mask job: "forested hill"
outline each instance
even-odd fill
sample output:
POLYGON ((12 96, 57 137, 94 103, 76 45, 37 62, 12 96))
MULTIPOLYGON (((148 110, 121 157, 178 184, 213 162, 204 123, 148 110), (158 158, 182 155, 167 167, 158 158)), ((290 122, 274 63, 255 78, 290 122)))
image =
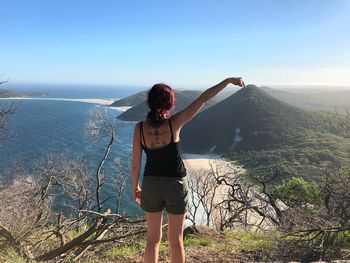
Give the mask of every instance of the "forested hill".
POLYGON ((146 101, 148 91, 142 91, 137 93, 126 97, 116 101, 110 105, 108 105, 112 107, 129 106, 135 106, 145 101, 146 101))
POLYGON ((194 119, 183 128, 182 133, 183 150, 190 152, 206 153, 211 151, 219 153, 223 153, 237 150, 268 149, 284 142, 286 134, 295 129, 310 129, 321 128, 322 119, 320 115, 287 104, 274 98, 262 90, 253 85, 249 85, 219 103, 197 115, 194 119))
MULTIPOLYGON (((123 113, 118 116, 118 119, 130 121, 139 121, 145 119, 149 110, 147 105, 146 98, 144 98, 144 101, 129 109, 123 113)), ((201 91, 195 90, 186 90, 176 91, 175 89, 175 102, 176 106, 173 113, 175 113, 181 110, 187 106, 201 94, 201 91)), ((207 103, 203 110, 217 103, 218 98, 216 98, 207 103)), ((138 99, 140 99, 143 93, 138 93, 138 99)), ((133 100, 136 98, 130 97, 128 100, 133 100)), ((127 97, 124 102, 125 103, 127 99, 127 97)))
POLYGON ((200 113, 184 126, 181 133, 181 147, 183 152, 190 153, 219 153, 243 165, 253 175, 271 176, 278 168, 281 172, 279 180, 290 176, 302 176, 308 179, 320 175, 323 169, 331 165, 348 164, 350 159, 350 115, 336 115, 329 113, 305 110, 288 104, 275 98, 256 86, 251 85, 238 91, 229 97, 204 111, 200 113))
POLYGON ((27 92, 19 91, 11 89, 0 89, 0 98, 18 97, 38 97, 51 95, 49 93, 45 92, 27 92))

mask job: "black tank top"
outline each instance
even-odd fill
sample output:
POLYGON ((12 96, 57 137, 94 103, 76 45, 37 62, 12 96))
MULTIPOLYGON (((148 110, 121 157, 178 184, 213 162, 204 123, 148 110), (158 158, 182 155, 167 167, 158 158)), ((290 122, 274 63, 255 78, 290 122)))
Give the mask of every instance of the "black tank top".
POLYGON ((140 122, 140 141, 143 139, 144 144, 143 146, 141 142, 142 147, 146 154, 147 158, 144 171, 144 176, 174 177, 185 177, 187 173, 180 153, 180 141, 174 142, 172 126, 169 118, 168 121, 171 133, 171 142, 166 146, 161 148, 153 149, 148 149, 146 143, 143 132, 143 121, 140 122), (142 139, 141 138, 142 134, 142 139))

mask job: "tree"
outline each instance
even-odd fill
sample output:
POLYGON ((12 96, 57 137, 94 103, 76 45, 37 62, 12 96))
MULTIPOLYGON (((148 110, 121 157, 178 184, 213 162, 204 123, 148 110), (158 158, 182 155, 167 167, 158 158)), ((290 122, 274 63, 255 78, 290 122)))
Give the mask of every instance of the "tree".
POLYGON ((314 182, 306 182, 303 178, 297 177, 292 177, 292 178, 274 187, 275 195, 289 206, 297 205, 298 206, 319 204, 321 197, 321 193, 318 188, 317 184, 314 182))
MULTIPOLYGON (((0 141, 2 140, 6 140, 11 139, 15 137, 15 134, 9 132, 9 120, 12 114, 13 115, 16 111, 16 103, 14 102, 12 102, 6 105, 1 105, 0 108, 0 141)), ((5 83, 9 81, 7 80, 5 81, 0 81, 0 85, 5 83)), ((1 90, 0 91, 0 97, 2 93, 7 91, 1 90)))
POLYGON ((202 205, 206 205, 211 209, 203 209, 210 213, 211 223, 221 230, 241 227, 258 230, 277 230, 286 238, 279 241, 289 245, 282 248, 286 254, 294 253, 300 261, 332 260, 341 256, 342 247, 348 248, 350 243, 349 235, 350 231, 350 168, 345 166, 329 167, 323 170, 323 174, 318 181, 308 182, 300 177, 294 177, 276 185, 276 180, 280 175, 280 169, 276 169, 274 173, 268 178, 249 178, 233 166, 227 166, 225 170, 218 170, 216 165, 211 165, 211 173, 201 173, 199 181, 205 181, 203 185, 195 183, 193 192, 200 193, 198 197, 202 205), (221 186, 226 186, 223 196, 214 198, 215 202, 211 204, 213 193, 218 194, 221 186), (211 184, 213 177, 216 185, 211 184), (219 218, 215 216, 218 210, 219 218), (201 195, 201 191, 208 196, 201 195))

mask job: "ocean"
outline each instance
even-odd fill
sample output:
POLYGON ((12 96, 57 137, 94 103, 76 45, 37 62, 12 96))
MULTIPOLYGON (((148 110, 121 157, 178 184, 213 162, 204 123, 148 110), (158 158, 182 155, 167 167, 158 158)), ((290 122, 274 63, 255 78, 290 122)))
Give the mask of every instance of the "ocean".
POLYGON ((151 88, 146 86, 119 86, 105 85, 83 84, 31 84, 13 83, 9 82, 4 84, 0 86, 1 89, 6 89, 19 91, 26 92, 44 92, 49 93, 48 97, 63 98, 122 98, 133 94, 146 89, 151 88))
MULTIPOLYGON (((102 107, 107 109, 107 113, 110 119, 115 123, 116 139, 113 145, 109 156, 106 162, 104 172, 108 180, 116 176, 116 172, 113 168, 113 160, 118 160, 122 163, 123 171, 123 176, 127 176, 127 185, 121 206, 121 210, 127 214, 133 216, 141 215, 143 210, 132 200, 131 177, 131 164, 133 131, 135 122, 127 122, 119 120, 116 118, 122 111, 91 103, 75 101, 47 100, 43 99, 37 100, 23 100, 19 99, 9 100, 0 100, 0 105, 5 105, 15 100, 17 110, 14 115, 10 118, 9 123, 10 131, 16 135, 12 140, 0 141, 0 179, 7 182, 13 180, 13 173, 7 172, 14 169, 16 159, 20 159, 26 166, 29 170, 33 165, 33 161, 44 158, 47 153, 52 153, 57 155, 61 153, 67 153, 73 158, 77 156, 84 157, 92 174, 96 171, 98 163, 102 157, 109 139, 105 139, 97 143, 92 143, 86 133, 87 123, 91 117, 90 113, 97 107, 102 107)), ((99 97, 97 91, 86 92, 85 95, 77 97, 79 93, 76 89, 69 92, 65 90, 67 98, 92 98, 95 94, 94 98, 107 98, 107 91, 101 92, 99 97)), ((103 190, 106 196, 111 196, 117 194, 107 186, 103 190)), ((107 206, 115 208, 116 201, 112 197, 107 206)), ((122 97, 127 94, 124 90, 121 94, 113 93, 113 97, 122 97)), ((142 170, 145 163, 145 156, 142 157, 142 170)), ((57 97, 62 97, 63 93, 59 93, 57 97)))

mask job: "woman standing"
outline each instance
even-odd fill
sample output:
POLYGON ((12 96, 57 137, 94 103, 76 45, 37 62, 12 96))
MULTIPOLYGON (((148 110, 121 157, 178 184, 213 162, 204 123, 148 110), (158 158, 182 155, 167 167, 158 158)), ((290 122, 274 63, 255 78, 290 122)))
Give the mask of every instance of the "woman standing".
POLYGON ((147 243, 144 258, 144 262, 149 263, 158 262, 159 247, 162 236, 162 212, 165 207, 168 217, 168 228, 167 235, 170 248, 170 256, 171 262, 178 263, 185 262, 185 253, 183 243, 183 232, 186 212, 188 211, 188 183, 186 175, 186 169, 182 160, 180 152, 180 134, 181 128, 195 116, 207 101, 213 97, 230 83, 242 87, 246 86, 241 78, 227 78, 218 84, 206 90, 188 106, 170 117, 170 113, 173 109, 175 105, 175 101, 174 90, 169 86, 165 84, 156 84, 148 91, 148 105, 150 110, 145 121, 140 122, 135 125, 133 144, 132 175, 133 197, 136 203, 140 205, 145 212, 147 224, 147 243), (147 158, 142 183, 142 189, 139 185, 139 178, 142 153, 144 149, 147 158))

